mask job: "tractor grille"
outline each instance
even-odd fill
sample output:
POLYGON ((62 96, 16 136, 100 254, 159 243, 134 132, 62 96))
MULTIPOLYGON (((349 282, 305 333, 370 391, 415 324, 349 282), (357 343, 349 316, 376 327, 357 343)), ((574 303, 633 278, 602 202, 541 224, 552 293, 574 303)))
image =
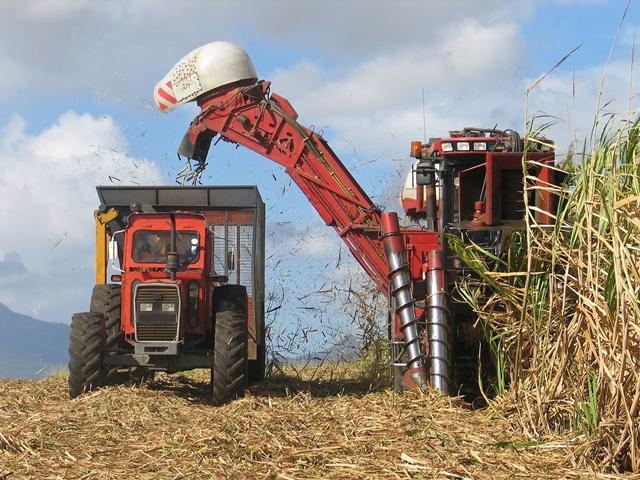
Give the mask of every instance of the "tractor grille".
POLYGON ((179 323, 180 301, 178 286, 154 285, 138 285, 135 292, 135 316, 136 340, 142 342, 174 342, 178 340, 179 330, 179 323), (167 308, 170 304, 173 308, 167 308))
POLYGON ((138 323, 136 330, 138 341, 153 342, 174 341, 176 338, 176 334, 177 330, 176 325, 165 325, 148 323, 150 324, 142 324, 138 323))

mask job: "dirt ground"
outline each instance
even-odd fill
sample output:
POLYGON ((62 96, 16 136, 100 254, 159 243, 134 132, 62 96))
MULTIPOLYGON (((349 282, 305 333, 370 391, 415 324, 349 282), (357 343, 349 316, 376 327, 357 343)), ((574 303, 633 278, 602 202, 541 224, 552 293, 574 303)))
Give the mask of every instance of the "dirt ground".
POLYGON ((524 438, 514 422, 489 409, 471 410, 460 401, 429 393, 398 396, 389 390, 374 387, 348 370, 276 377, 250 389, 246 397, 219 408, 208 403, 207 394, 208 379, 205 372, 186 375, 162 375, 146 385, 112 387, 92 392, 72 401, 67 398, 66 379, 61 375, 42 381, 0 381, 0 479, 65 478, 102 479, 170 479, 231 478, 282 479, 319 478, 344 479, 404 479, 595 478, 594 473, 571 469, 571 438, 556 437, 534 442, 524 438))

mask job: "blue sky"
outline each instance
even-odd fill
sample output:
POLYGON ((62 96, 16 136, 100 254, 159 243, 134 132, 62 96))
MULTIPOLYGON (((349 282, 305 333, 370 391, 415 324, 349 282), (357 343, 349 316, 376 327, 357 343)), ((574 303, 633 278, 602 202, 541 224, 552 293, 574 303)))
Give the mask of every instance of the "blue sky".
MULTIPOLYGON (((68 322, 71 313, 87 307, 93 272, 92 210, 98 205, 93 185, 107 183, 109 174, 125 182, 170 183, 180 167, 174 152, 196 109, 193 105, 163 115, 151 105, 153 86, 186 52, 212 40, 234 41, 248 51, 261 78, 273 80, 272 89, 291 100, 303 123, 323 129, 330 143, 376 202, 398 210, 396 195, 409 161, 407 155, 410 140, 422 137, 422 88, 426 95, 427 136, 442 136, 449 130, 471 125, 522 129, 525 88, 579 43, 584 45, 530 96, 530 113, 547 112, 560 120, 551 132, 564 151, 573 137, 587 135, 593 117, 603 68, 626 2, 618 0, 486 0, 481 7, 473 0, 311 2, 276 0, 270 2, 190 0, 170 5, 147 0, 100 2, 85 0, 0 0, 0 161, 0 217, 5 225, 0 236, 0 301, 16 311, 46 320, 68 322), (576 102, 570 94, 575 75, 576 102)), ((363 282, 356 264, 343 258, 335 269, 340 244, 332 230, 324 227, 310 206, 277 166, 241 149, 221 144, 213 150, 205 182, 216 184, 258 184, 268 205, 269 251, 268 285, 271 291, 285 292, 285 305, 277 318, 278 326, 318 325, 318 316, 330 325, 345 314, 340 299, 314 292, 331 283, 344 287, 352 279, 363 282)), ((640 22, 639 6, 632 2, 610 65, 604 99, 614 101, 609 108, 626 115, 628 104, 632 38, 640 22)))

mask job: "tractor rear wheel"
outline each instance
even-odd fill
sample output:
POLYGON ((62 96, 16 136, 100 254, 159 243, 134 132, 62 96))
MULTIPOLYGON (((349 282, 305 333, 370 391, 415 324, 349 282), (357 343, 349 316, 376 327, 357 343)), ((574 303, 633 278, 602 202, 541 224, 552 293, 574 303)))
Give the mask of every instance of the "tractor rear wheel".
POLYGON ((247 353, 248 331, 246 310, 247 302, 246 290, 243 286, 225 285, 214 289, 214 312, 215 316, 214 331, 213 366, 211 373, 211 390, 213 403, 220 405, 239 397, 243 395, 247 384, 247 353))
POLYGON ((216 313, 216 327, 214 345, 214 357, 212 375, 212 394, 213 402, 217 404, 223 404, 243 395, 246 385, 247 349, 246 345, 247 341, 245 318, 236 312, 227 311, 216 313))
POLYGON ((108 379, 102 364, 104 349, 104 318, 102 314, 91 312, 74 314, 71 322, 69 349, 69 396, 73 398, 104 385, 108 379))

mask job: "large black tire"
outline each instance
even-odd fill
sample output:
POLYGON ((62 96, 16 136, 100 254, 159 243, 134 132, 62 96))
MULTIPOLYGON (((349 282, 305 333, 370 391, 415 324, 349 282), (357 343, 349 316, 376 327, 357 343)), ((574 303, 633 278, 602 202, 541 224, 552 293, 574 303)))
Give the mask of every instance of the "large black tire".
MULTIPOLYGON (((100 313, 104 316, 105 339, 104 350, 106 355, 112 352, 117 353, 119 349, 128 347, 127 343, 123 341, 123 336, 121 326, 121 286, 116 284, 104 284, 100 285, 95 285, 92 294, 90 305, 90 312, 100 313)), ((130 368, 123 371, 117 371, 117 366, 112 366, 106 373, 105 384, 112 385, 131 383, 136 384, 140 384, 153 379, 154 375, 153 371, 143 367, 130 368)))
MULTIPOLYGON (((121 286, 114 284, 103 284, 99 285, 95 285, 92 293, 90 305, 90 312, 100 313, 104 316, 105 328, 105 341, 104 348, 105 354, 112 352, 117 352, 122 342, 123 335, 121 329, 121 286)), ((112 367, 106 371, 105 384, 113 385, 124 384, 128 383, 132 378, 129 371, 118 372, 116 367, 112 367)))
POLYGON ((109 352, 117 350, 122 337, 121 326, 121 289, 120 285, 108 284, 103 285, 96 285, 93 290, 90 305, 90 312, 100 313, 104 316, 105 330, 105 351, 109 352))
POLYGON ((247 317, 247 301, 246 288, 235 285, 225 285, 214 289, 214 336, 213 365, 211 371, 211 391, 213 403, 219 405, 226 403, 243 395, 247 384, 247 342, 248 338, 247 317))
POLYGON ((102 364, 102 360, 104 352, 104 341, 105 335, 103 314, 88 312, 74 314, 71 322, 69 349, 69 396, 73 398, 106 384, 107 376, 102 364))

